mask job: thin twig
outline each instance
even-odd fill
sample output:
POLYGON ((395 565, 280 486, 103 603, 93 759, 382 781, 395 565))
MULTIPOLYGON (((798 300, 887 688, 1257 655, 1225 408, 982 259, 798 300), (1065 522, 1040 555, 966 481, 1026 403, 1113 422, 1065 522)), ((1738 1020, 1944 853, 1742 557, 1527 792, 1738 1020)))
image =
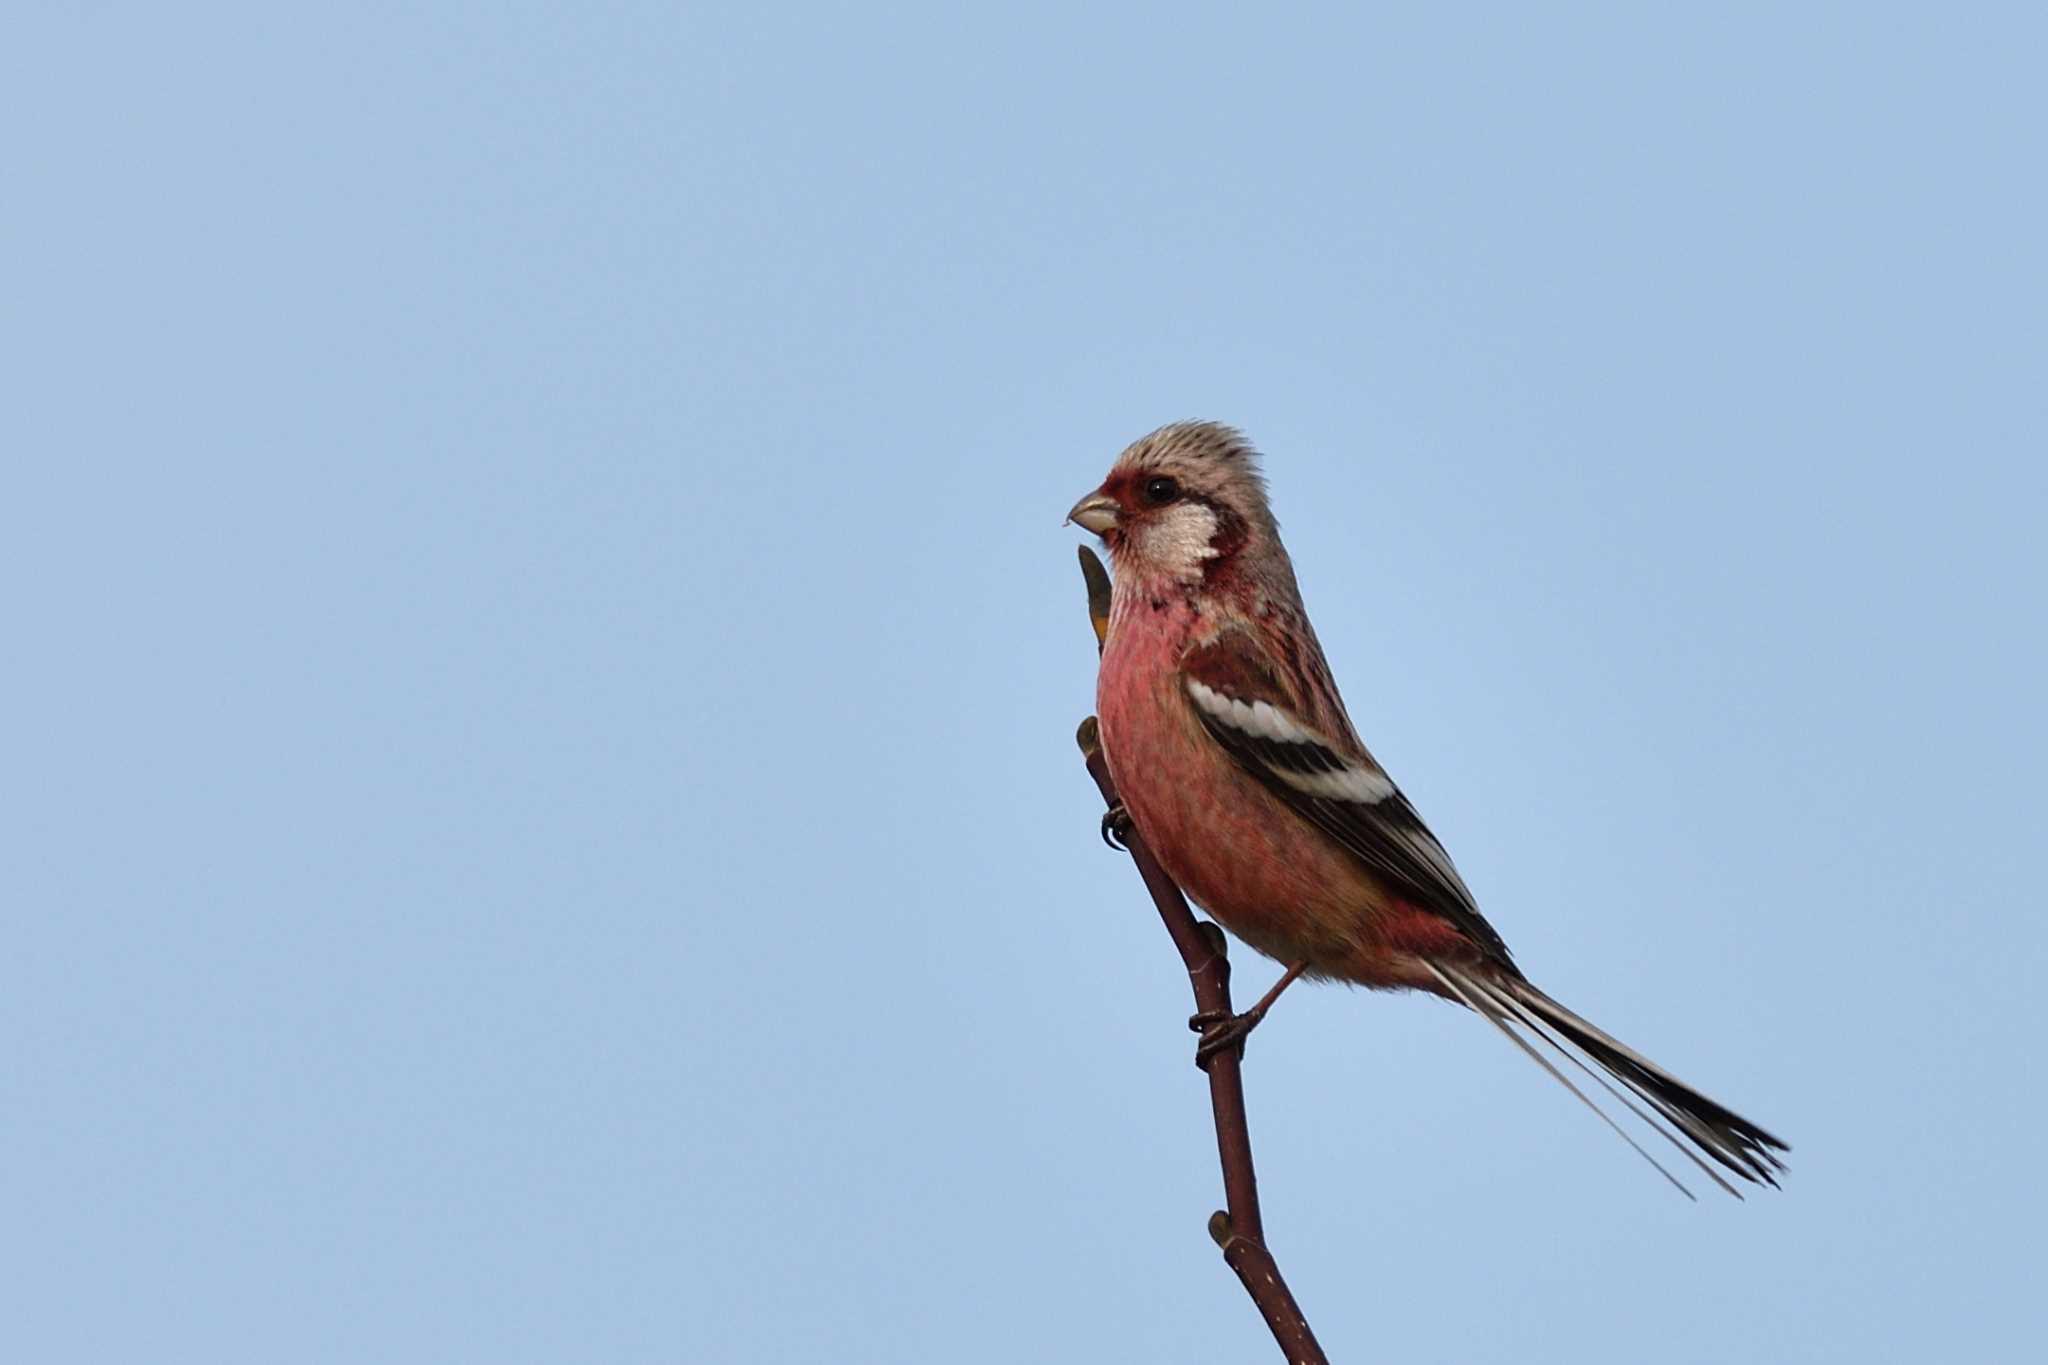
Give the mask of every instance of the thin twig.
MULTIPOLYGON (((1242 1082, 1242 1047, 1226 1047, 1209 1058, 1207 1071, 1227 1206, 1210 1217, 1209 1230, 1292 1365, 1328 1365, 1324 1354, 1265 1243, 1242 1082)), ((1216 925, 1196 919, 1180 889, 1159 865, 1143 840, 1142 830, 1126 830, 1122 838, 1188 971, 1198 1012, 1228 1019, 1233 1013, 1229 984, 1230 971, 1224 935, 1216 925)), ((1082 546, 1080 556, 1099 647, 1106 636, 1111 588, 1109 577, 1095 554, 1082 546)), ((1101 749, 1097 720, 1091 716, 1081 724, 1077 737, 1088 769, 1109 806, 1119 801, 1101 749)))

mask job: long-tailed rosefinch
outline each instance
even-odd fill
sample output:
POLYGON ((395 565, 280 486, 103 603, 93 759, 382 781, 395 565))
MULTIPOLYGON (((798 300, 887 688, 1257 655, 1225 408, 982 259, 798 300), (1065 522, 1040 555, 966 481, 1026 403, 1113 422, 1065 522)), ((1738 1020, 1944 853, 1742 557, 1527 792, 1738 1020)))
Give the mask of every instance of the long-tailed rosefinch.
POLYGON ((1537 1040, 1589 1075, 1733 1194, 1732 1187, 1693 1150, 1745 1180, 1774 1184, 1785 1143, 1684 1084, 1527 981, 1434 836, 1358 738, 1324 660, 1268 503, 1255 452, 1238 432, 1217 424, 1189 423, 1166 426, 1125 449, 1102 484, 1073 507, 1070 519, 1104 538, 1115 569, 1113 604, 1097 689, 1102 749, 1129 817, 1158 860, 1191 897, 1246 943, 1288 967, 1261 1004, 1233 1021, 1212 1021, 1202 1055, 1236 1044, 1298 975, 1384 989, 1418 989, 1463 1004, 1490 1021, 1597 1113, 1598 1107, 1528 1039, 1537 1040))

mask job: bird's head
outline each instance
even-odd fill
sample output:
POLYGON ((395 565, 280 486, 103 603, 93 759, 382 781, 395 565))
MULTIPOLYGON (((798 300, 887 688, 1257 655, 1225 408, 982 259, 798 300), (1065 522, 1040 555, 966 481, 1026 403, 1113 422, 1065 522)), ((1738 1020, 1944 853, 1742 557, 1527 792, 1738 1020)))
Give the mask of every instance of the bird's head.
POLYGON ((1217 423, 1185 422, 1160 428, 1129 446, 1115 461, 1106 480, 1069 510, 1069 520, 1102 537, 1120 574, 1197 585, 1233 568, 1243 559, 1278 549, 1277 526, 1269 509, 1256 451, 1237 430, 1217 423))

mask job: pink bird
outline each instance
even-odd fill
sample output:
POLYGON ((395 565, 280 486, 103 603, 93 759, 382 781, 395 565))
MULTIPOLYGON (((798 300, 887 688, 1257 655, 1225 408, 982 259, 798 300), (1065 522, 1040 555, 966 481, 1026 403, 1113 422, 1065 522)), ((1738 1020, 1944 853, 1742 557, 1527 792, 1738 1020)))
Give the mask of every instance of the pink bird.
POLYGON ((1239 432, 1215 423, 1164 426, 1125 449, 1102 484, 1075 505, 1069 518, 1103 539, 1113 559, 1114 590, 1097 696, 1102 748, 1128 818, 1164 868, 1192 898, 1243 941, 1287 968, 1259 1004, 1231 1020, 1204 1019, 1198 1062, 1240 1043, 1297 977, 1428 992, 1468 1007, 1489 1021, 1599 1115, 1681 1190, 1685 1189, 1530 1040, 1585 1072, 1731 1194, 1737 1192, 1702 1156, 1744 1180, 1775 1185, 1785 1143, 1698 1092, 1548 996, 1524 977, 1443 849, 1353 729, 1309 620, 1268 502, 1257 454, 1239 432))

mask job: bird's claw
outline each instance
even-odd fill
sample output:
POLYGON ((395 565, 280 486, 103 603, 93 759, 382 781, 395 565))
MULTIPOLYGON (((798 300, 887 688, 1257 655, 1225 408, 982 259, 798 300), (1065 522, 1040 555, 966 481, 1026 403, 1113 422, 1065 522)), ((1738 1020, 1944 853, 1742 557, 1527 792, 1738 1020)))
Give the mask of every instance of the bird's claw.
POLYGON ((1195 1053, 1195 1065, 1206 1072, 1212 1059, 1229 1048, 1237 1048, 1241 1057, 1245 1040, 1265 1015, 1265 1008, 1256 1008, 1241 1014, 1231 1014, 1221 1011, 1205 1011, 1192 1015, 1188 1020, 1189 1028, 1201 1034, 1195 1053))
POLYGON ((1118 851, 1128 851, 1128 840, 1133 828, 1133 822, 1127 809, 1120 800, 1109 807, 1102 818, 1100 829, 1102 839, 1106 845, 1118 851))

